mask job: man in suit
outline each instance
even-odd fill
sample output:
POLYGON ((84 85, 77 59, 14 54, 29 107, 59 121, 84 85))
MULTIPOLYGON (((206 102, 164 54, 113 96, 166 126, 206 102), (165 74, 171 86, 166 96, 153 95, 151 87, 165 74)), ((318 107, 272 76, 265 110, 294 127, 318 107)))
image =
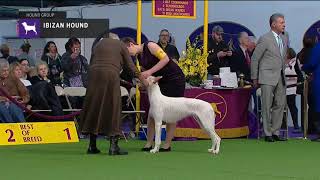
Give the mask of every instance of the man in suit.
POLYGON ((269 142, 280 141, 286 140, 279 137, 279 131, 281 127, 283 118, 283 114, 286 102, 286 84, 284 74, 286 53, 287 49, 287 45, 282 33, 284 32, 285 28, 285 20, 283 14, 276 13, 271 16, 269 21, 271 29, 269 32, 260 37, 252 57, 251 68, 251 78, 256 88, 259 84, 261 88, 262 114, 263 125, 265 136, 265 141, 269 142))
POLYGON ((248 50, 249 42, 249 37, 247 32, 240 32, 238 36, 239 46, 235 51, 234 55, 234 59, 230 62, 231 64, 231 68, 232 72, 236 72, 239 77, 240 74, 244 74, 244 78, 247 80, 249 80, 251 79, 250 74, 250 66, 251 62, 250 53, 248 50))

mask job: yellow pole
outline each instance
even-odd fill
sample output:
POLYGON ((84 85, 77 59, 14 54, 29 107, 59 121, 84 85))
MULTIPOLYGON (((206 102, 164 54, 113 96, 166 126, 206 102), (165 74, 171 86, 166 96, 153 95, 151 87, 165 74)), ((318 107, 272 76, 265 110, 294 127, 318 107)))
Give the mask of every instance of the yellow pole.
MULTIPOLYGON (((204 23, 203 36, 203 53, 207 53, 208 51, 208 0, 204 0, 204 20, 203 25, 204 23)), ((207 77, 207 72, 204 78, 206 81, 207 77)))
MULTIPOLYGON (((142 4, 141 0, 137 0, 137 40, 137 44, 141 44, 141 31, 142 13, 142 4)), ((140 93, 138 85, 136 87, 136 110, 139 111, 140 111, 140 93)), ((140 113, 137 113, 136 118, 136 133, 140 132, 139 131, 140 125, 140 113)), ((140 71, 140 68, 138 59, 136 56, 136 65, 139 71, 140 71)))

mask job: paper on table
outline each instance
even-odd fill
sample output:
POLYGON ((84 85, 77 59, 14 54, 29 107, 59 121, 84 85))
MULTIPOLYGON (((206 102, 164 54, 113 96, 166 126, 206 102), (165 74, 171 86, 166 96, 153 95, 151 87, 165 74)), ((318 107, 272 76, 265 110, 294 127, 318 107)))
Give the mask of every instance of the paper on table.
POLYGON ((230 72, 230 67, 222 67, 220 68, 219 69, 219 73, 230 73, 231 71, 230 72))
POLYGON ((221 80, 221 86, 230 87, 237 88, 238 86, 237 77, 236 73, 232 72, 234 73, 219 73, 221 80))

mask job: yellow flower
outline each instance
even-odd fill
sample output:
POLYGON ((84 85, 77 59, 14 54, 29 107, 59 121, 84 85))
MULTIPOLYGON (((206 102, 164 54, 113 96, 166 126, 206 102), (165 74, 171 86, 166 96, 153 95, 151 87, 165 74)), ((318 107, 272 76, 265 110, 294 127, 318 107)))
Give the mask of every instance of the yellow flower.
POLYGON ((188 65, 191 65, 192 63, 191 59, 188 59, 184 62, 188 65))
POLYGON ((196 70, 194 66, 190 66, 190 75, 194 75, 195 74, 195 70, 196 70))
POLYGON ((187 49, 184 51, 182 51, 182 55, 180 59, 178 64, 187 78, 187 79, 191 77, 198 76, 203 79, 206 76, 207 72, 207 68, 208 66, 207 61, 208 53, 206 52, 202 53, 201 50, 204 47, 197 48, 196 45, 199 40, 200 39, 196 39, 195 42, 191 43, 189 37, 187 40, 187 49))
POLYGON ((188 70, 186 69, 182 69, 183 72, 185 76, 186 76, 190 75, 188 74, 188 70))
POLYGON ((193 66, 197 66, 198 65, 198 61, 197 60, 193 60, 192 64, 193 66))

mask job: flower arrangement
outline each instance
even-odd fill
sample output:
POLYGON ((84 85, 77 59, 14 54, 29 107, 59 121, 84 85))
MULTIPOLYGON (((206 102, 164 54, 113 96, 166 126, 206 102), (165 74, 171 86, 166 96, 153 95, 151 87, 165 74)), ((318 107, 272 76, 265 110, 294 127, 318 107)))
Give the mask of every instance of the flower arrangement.
POLYGON ((199 39, 197 38, 196 37, 195 42, 191 43, 189 37, 187 40, 187 50, 182 52, 182 55, 178 63, 179 66, 182 70, 186 78, 187 83, 188 83, 193 86, 200 86, 200 85, 205 79, 207 75, 207 68, 208 66, 207 61, 208 53, 206 52, 202 52, 203 50, 203 46, 197 46, 199 39))

